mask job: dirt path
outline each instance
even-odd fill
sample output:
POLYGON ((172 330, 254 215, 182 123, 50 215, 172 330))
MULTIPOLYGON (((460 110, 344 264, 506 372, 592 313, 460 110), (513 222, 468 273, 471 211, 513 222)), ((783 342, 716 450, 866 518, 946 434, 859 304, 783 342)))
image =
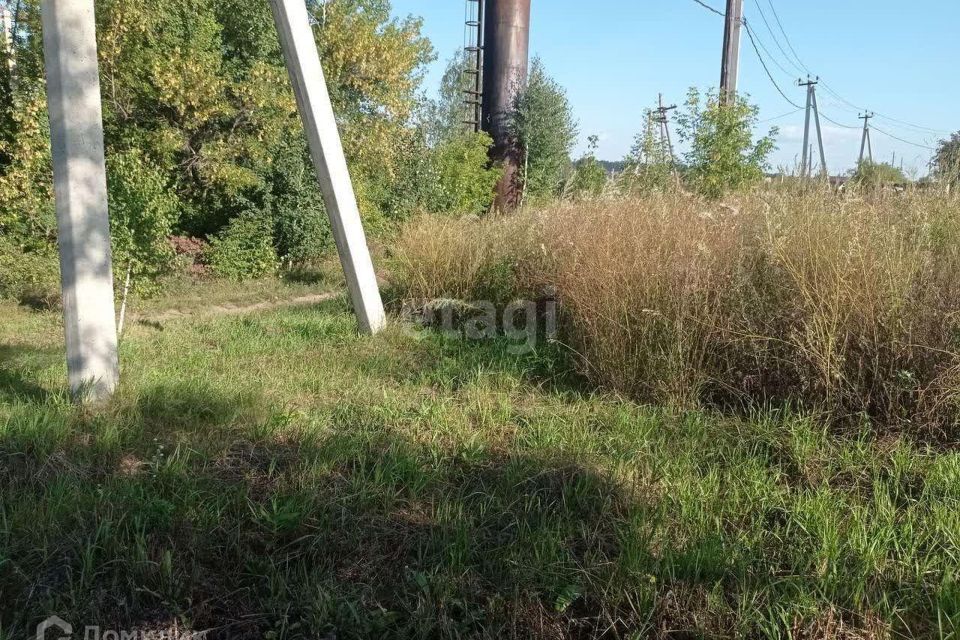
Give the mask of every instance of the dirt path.
POLYGON ((182 319, 212 317, 232 316, 284 308, 313 306, 333 299, 339 296, 339 292, 320 293, 283 300, 266 301, 247 305, 218 305, 186 311, 176 310, 170 310, 153 314, 135 314, 130 317, 130 322, 142 324, 159 324, 182 319))

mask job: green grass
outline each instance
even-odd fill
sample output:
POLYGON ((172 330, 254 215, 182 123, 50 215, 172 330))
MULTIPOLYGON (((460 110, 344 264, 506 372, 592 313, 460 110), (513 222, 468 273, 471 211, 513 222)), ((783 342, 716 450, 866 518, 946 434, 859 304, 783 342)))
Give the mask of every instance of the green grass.
POLYGON ((552 351, 519 357, 499 342, 469 343, 395 327, 378 338, 360 338, 343 300, 316 308, 132 326, 122 346, 124 384, 116 400, 98 412, 72 408, 66 398, 58 316, 0 305, 0 638, 30 637, 35 624, 54 612, 75 625, 128 630, 213 629, 212 638, 821 638, 958 637, 960 629, 960 454, 907 440, 828 430, 811 418, 771 410, 746 421, 699 413, 674 413, 580 391, 552 351))

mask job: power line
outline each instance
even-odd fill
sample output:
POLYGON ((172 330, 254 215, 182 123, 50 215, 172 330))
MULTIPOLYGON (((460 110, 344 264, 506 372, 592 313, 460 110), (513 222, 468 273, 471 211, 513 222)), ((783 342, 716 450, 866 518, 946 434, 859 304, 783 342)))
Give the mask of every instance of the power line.
MULTIPOLYGON (((760 50, 755 34, 745 18, 741 18, 741 23, 744 27, 747 33, 756 54, 770 81, 782 97, 786 101, 797 110, 803 110, 804 108, 792 101, 780 87, 773 76, 760 50)), ((704 8, 722 17, 726 18, 726 14, 720 11, 700 0, 691 0, 704 8)))
POLYGON ((821 117, 836 126, 847 129, 858 129, 861 127, 846 125, 841 123, 829 117, 822 113, 821 112, 821 117))
MULTIPOLYGON (((870 129, 900 142, 920 148, 935 151, 935 148, 927 145, 915 142, 896 136, 873 125, 871 125, 870 129)), ((860 129, 860 127, 847 125, 841 123, 821 113, 821 115, 824 119, 833 124, 842 128, 849 129, 860 129)))
MULTIPOLYGON (((754 0, 754 3, 761 17, 763 22, 771 36, 775 45, 776 45, 786 61, 802 74, 806 70, 794 62, 786 52, 780 42, 773 30, 765 14, 758 1, 759 0, 754 0)), ((784 70, 788 75, 792 75, 792 72, 787 72, 784 70)))
MULTIPOLYGON (((790 38, 783 26, 782 22, 772 0, 767 0, 769 7, 789 49, 801 67, 808 73, 810 73, 809 69, 803 62, 793 46, 790 38)), ((945 130, 932 128, 919 125, 885 115, 879 112, 875 112, 876 116, 907 127, 924 131, 941 134, 950 132, 945 130)), ((821 84, 830 95, 858 112, 863 110, 863 106, 855 104, 846 99, 836 91, 826 82, 821 79, 821 84)))
POLYGON ((757 124, 763 124, 774 121, 782 119, 796 114, 804 110, 803 108, 799 108, 789 112, 773 117, 758 121, 757 124))
POLYGON ((767 0, 769 6, 772 12, 780 31, 784 35, 785 42, 802 69, 807 73, 813 75, 808 67, 806 67, 796 52, 788 35, 784 28, 781 20, 771 0, 767 0))
POLYGON ((910 141, 899 137, 889 133, 883 130, 878 128, 874 125, 875 126, 871 126, 872 130, 876 131, 888 137, 903 143, 916 147, 932 151, 936 151, 937 149, 933 147, 926 145, 910 141))
POLYGON ((793 72, 786 69, 770 51, 764 44, 763 40, 759 36, 758 34, 754 33, 754 37, 755 36, 760 47, 767 55, 770 59, 783 73, 789 77, 793 77, 793 72))
MULTIPOLYGON (((799 111, 805 109, 789 98, 776 81, 761 51, 761 47, 778 67, 789 75, 783 67, 762 43, 757 35, 745 18, 742 18, 742 22, 757 56, 768 78, 782 98, 799 111)), ((809 69, 798 55, 771 0, 767 0, 778 28, 783 35, 786 45, 801 68, 809 74, 809 69)), ((927 127, 891 117, 879 112, 874 112, 876 116, 902 126, 937 134, 949 134, 949 131, 927 127)), ((831 86, 821 79, 820 83, 831 96, 858 112, 865 110, 848 100, 834 90, 831 86)), ((893 139, 924 149, 935 150, 933 147, 913 142, 888 133, 873 126, 876 131, 893 139)), ((702 0, 691 0, 716 15, 726 18, 725 13, 711 6, 702 0)), ((859 129, 859 127, 842 124, 824 115, 824 119, 839 127, 851 129, 859 129)), ((758 3, 757 7, 772 35, 772 29, 758 3)), ((792 64, 782 47, 780 47, 786 59, 792 64)), ((778 41, 774 35, 774 41, 780 46, 778 41)))
POLYGON ((744 18, 742 22, 759 60, 767 75, 770 81, 786 102, 799 110, 805 109, 792 101, 781 88, 774 78, 761 53, 754 35, 753 30, 744 18))
POLYGON ((697 4, 710 11, 722 17, 726 17, 725 13, 711 6, 705 2, 701 0, 692 0, 697 4))

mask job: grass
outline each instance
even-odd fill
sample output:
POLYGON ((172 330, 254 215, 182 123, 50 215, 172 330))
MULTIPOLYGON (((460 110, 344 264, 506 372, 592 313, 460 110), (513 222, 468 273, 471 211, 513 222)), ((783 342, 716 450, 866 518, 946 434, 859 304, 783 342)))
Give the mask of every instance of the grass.
POLYGON ((145 631, 210 630, 211 638, 953 638, 960 634, 960 454, 899 435, 878 435, 868 427, 837 432, 808 416, 781 411, 759 412, 750 419, 642 406, 612 395, 579 391, 550 349, 518 357, 501 341, 469 342, 396 326, 377 338, 361 338, 342 299, 315 308, 131 326, 122 346, 124 384, 116 400, 97 412, 72 408, 64 396, 64 368, 58 316, 3 304, 0 311, 0 638, 22 638, 53 612, 79 626, 145 631))
POLYGON ((746 409, 785 404, 828 414, 835 422, 855 425, 869 419, 879 428, 922 432, 934 439, 955 441, 960 411, 960 269, 960 201, 920 194, 854 196, 813 191, 797 192, 770 189, 719 204, 680 194, 565 204, 508 217, 473 221, 438 217, 421 219, 408 226, 395 244, 393 261, 399 297, 415 299, 459 298, 470 301, 556 298, 562 313, 560 338, 579 356, 579 368, 595 385, 617 390, 638 401, 692 408, 746 409))

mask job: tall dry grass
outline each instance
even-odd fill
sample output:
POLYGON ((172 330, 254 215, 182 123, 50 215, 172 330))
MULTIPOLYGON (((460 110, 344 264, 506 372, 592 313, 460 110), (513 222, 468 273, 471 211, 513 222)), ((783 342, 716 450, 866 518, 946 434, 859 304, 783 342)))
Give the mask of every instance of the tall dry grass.
POLYGON ((960 203, 917 193, 866 199, 822 193, 770 191, 718 205, 682 195, 569 204, 499 219, 461 221, 442 218, 422 218, 406 228, 394 245, 394 275, 403 294, 415 298, 450 297, 475 300, 538 296, 546 287, 555 291, 563 311, 562 338, 577 355, 585 374, 596 383, 644 401, 684 405, 752 406, 758 403, 783 402, 828 411, 837 418, 868 416, 885 422, 943 429, 955 425, 960 395, 960 203))

